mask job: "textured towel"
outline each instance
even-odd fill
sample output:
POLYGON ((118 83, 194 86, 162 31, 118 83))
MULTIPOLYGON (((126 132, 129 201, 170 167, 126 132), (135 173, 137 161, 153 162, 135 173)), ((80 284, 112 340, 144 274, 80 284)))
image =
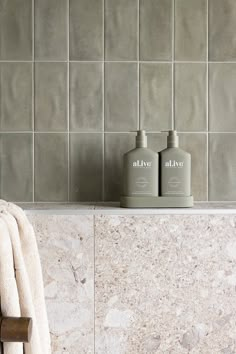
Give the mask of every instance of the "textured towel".
MULTIPOLYGON (((0 201, 0 239, 2 236, 9 241, 5 242, 8 248, 5 252, 5 256, 0 251, 0 274, 7 271, 11 268, 14 276, 14 280, 16 289, 16 297, 12 300, 20 309, 20 315, 24 317, 32 317, 33 321, 33 326, 32 337, 30 343, 24 345, 24 354, 51 354, 50 343, 50 339, 46 309, 44 295, 43 281, 40 260, 36 240, 33 229, 22 209, 13 204, 2 201, 0 201), (9 266, 4 270, 6 259, 12 258, 9 266), (1 260, 5 257, 5 262, 1 260)), ((8 286, 6 281, 0 279, 0 286, 1 308, 3 315, 20 316, 15 309, 9 313, 9 306, 6 308, 5 292, 7 292, 6 287, 8 286)), ((22 349, 22 344, 4 343, 4 354, 17 354, 23 352, 17 351, 18 347, 22 349), (14 345, 18 345, 16 351, 14 345), (6 353, 8 347, 10 348, 6 353)))

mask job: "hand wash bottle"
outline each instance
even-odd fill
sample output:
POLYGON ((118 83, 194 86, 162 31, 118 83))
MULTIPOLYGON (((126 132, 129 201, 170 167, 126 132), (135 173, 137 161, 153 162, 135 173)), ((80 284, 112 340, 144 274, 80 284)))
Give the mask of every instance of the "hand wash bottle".
POLYGON ((123 158, 123 196, 158 196, 158 154, 155 152, 147 148, 147 138, 146 134, 144 130, 138 130, 136 138, 136 148, 126 153, 123 158))
POLYGON ((170 130, 167 138, 167 148, 159 153, 160 161, 160 168, 161 172, 160 179, 160 192, 161 196, 191 196, 191 155, 183 150, 179 148, 179 139, 176 130, 170 130))

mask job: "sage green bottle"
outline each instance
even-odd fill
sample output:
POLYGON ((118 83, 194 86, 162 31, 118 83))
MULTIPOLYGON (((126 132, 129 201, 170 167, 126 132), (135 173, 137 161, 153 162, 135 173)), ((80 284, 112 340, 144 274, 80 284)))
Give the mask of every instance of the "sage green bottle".
POLYGON ((136 138, 136 148, 126 153, 123 158, 123 195, 128 196, 158 196, 158 154, 150 149, 147 148, 147 138, 146 134, 144 130, 138 130, 136 138))
POLYGON ((179 148, 179 139, 176 131, 172 129, 169 133, 167 137, 167 148, 159 153, 160 163, 160 196, 191 196, 191 155, 183 150, 179 148))

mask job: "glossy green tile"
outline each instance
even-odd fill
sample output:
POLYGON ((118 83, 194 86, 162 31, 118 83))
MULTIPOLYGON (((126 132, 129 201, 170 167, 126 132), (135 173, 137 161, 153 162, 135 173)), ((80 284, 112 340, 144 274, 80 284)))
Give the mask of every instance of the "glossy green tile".
POLYGON ((159 131, 162 130, 171 129, 172 113, 171 105, 172 103, 172 73, 171 64, 146 63, 148 64, 140 64, 140 115, 141 125, 142 129, 159 131))
POLYGON ((90 134, 84 133, 80 134, 72 133, 70 135, 70 201, 76 202, 81 201, 98 201, 102 200, 102 169, 103 163, 103 134, 91 133, 90 134))
POLYGON ((33 199, 33 182, 32 178, 33 174, 32 164, 33 166, 32 147, 32 133, 11 133, 9 134, 0 134, 0 172, 1 176, 0 181, 0 187, 1 199, 17 202, 31 202, 33 199))
POLYGON ((236 176, 236 134, 230 133, 229 134, 225 133, 215 134, 211 133, 209 137, 209 197, 210 201, 236 201, 236 190, 235 186, 236 176))
POLYGON ((105 131, 128 131, 137 129, 138 120, 137 115, 137 84, 138 86, 137 77, 137 64, 131 63, 106 63, 105 68, 105 131))
POLYGON ((192 64, 188 63, 182 64, 179 63, 175 65, 175 125, 177 130, 182 131, 206 131, 207 127, 207 121, 206 112, 207 108, 206 103, 206 88, 207 71, 206 64, 192 64))
POLYGON ((105 164, 104 175, 105 197, 105 201, 119 201, 122 190, 122 184, 123 154, 135 147, 135 134, 129 133, 105 133, 105 164))
POLYGON ((172 0, 140 0, 140 60, 171 60, 172 54, 172 0))
POLYGON ((138 0, 106 0, 105 3, 105 56, 106 60, 137 60, 137 40, 138 5, 138 0))
POLYGON ((103 65, 100 63, 71 63, 70 66, 70 131, 101 131, 103 127, 103 65))
POLYGON ((180 138, 180 147, 191 154, 191 165, 192 187, 192 195, 194 196, 194 200, 199 201, 206 201, 207 199, 207 156, 207 134, 203 133, 183 133, 179 134, 180 138))
POLYGON ((17 0, 5 1, 1 0, 0 3, 0 60, 32 60, 32 0, 27 0, 21 1, 17 0))
POLYGON ((32 63, 16 63, 10 62, 8 63, 0 63, 0 127, 1 131, 28 131, 32 129, 32 63))
POLYGON ((211 131, 216 131, 220 132, 229 131, 229 132, 236 131, 236 119, 235 115, 236 105, 235 106, 236 98, 236 64, 222 63, 210 64, 209 69, 209 126, 211 131))
POLYGON ((152 149, 153 151, 158 152, 166 148, 167 144, 166 134, 164 133, 147 133, 148 148, 152 149))
POLYGON ((207 0, 176 0, 175 3, 175 60, 203 61, 206 60, 207 46, 207 0))
POLYGON ((67 131, 67 63, 36 63, 35 66, 35 131, 67 131))
POLYGON ((235 0, 209 0, 209 59, 213 61, 232 61, 236 59, 236 24, 235 20, 236 14, 236 4, 235 0))
POLYGON ((38 60, 66 60, 68 56, 67 43, 67 30, 68 26, 67 22, 68 16, 68 8, 67 1, 63 0, 35 0, 35 58, 38 60))
POLYGON ((35 136, 35 201, 54 202, 60 202, 67 201, 68 193, 68 135, 65 133, 36 133, 35 136))
POLYGON ((70 0, 70 60, 103 60, 103 0, 70 0))

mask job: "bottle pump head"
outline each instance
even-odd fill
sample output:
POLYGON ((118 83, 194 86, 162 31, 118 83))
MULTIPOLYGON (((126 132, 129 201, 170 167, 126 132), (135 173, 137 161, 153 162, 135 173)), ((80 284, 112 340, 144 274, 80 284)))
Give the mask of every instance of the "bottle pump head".
POLYGON ((147 138, 145 130, 139 130, 137 131, 136 142, 136 147, 139 148, 146 148, 147 146, 147 138))
POLYGON ((168 130, 167 143, 167 147, 170 148, 175 147, 179 147, 179 138, 177 134, 177 131, 175 130, 170 130, 169 132, 168 130))

